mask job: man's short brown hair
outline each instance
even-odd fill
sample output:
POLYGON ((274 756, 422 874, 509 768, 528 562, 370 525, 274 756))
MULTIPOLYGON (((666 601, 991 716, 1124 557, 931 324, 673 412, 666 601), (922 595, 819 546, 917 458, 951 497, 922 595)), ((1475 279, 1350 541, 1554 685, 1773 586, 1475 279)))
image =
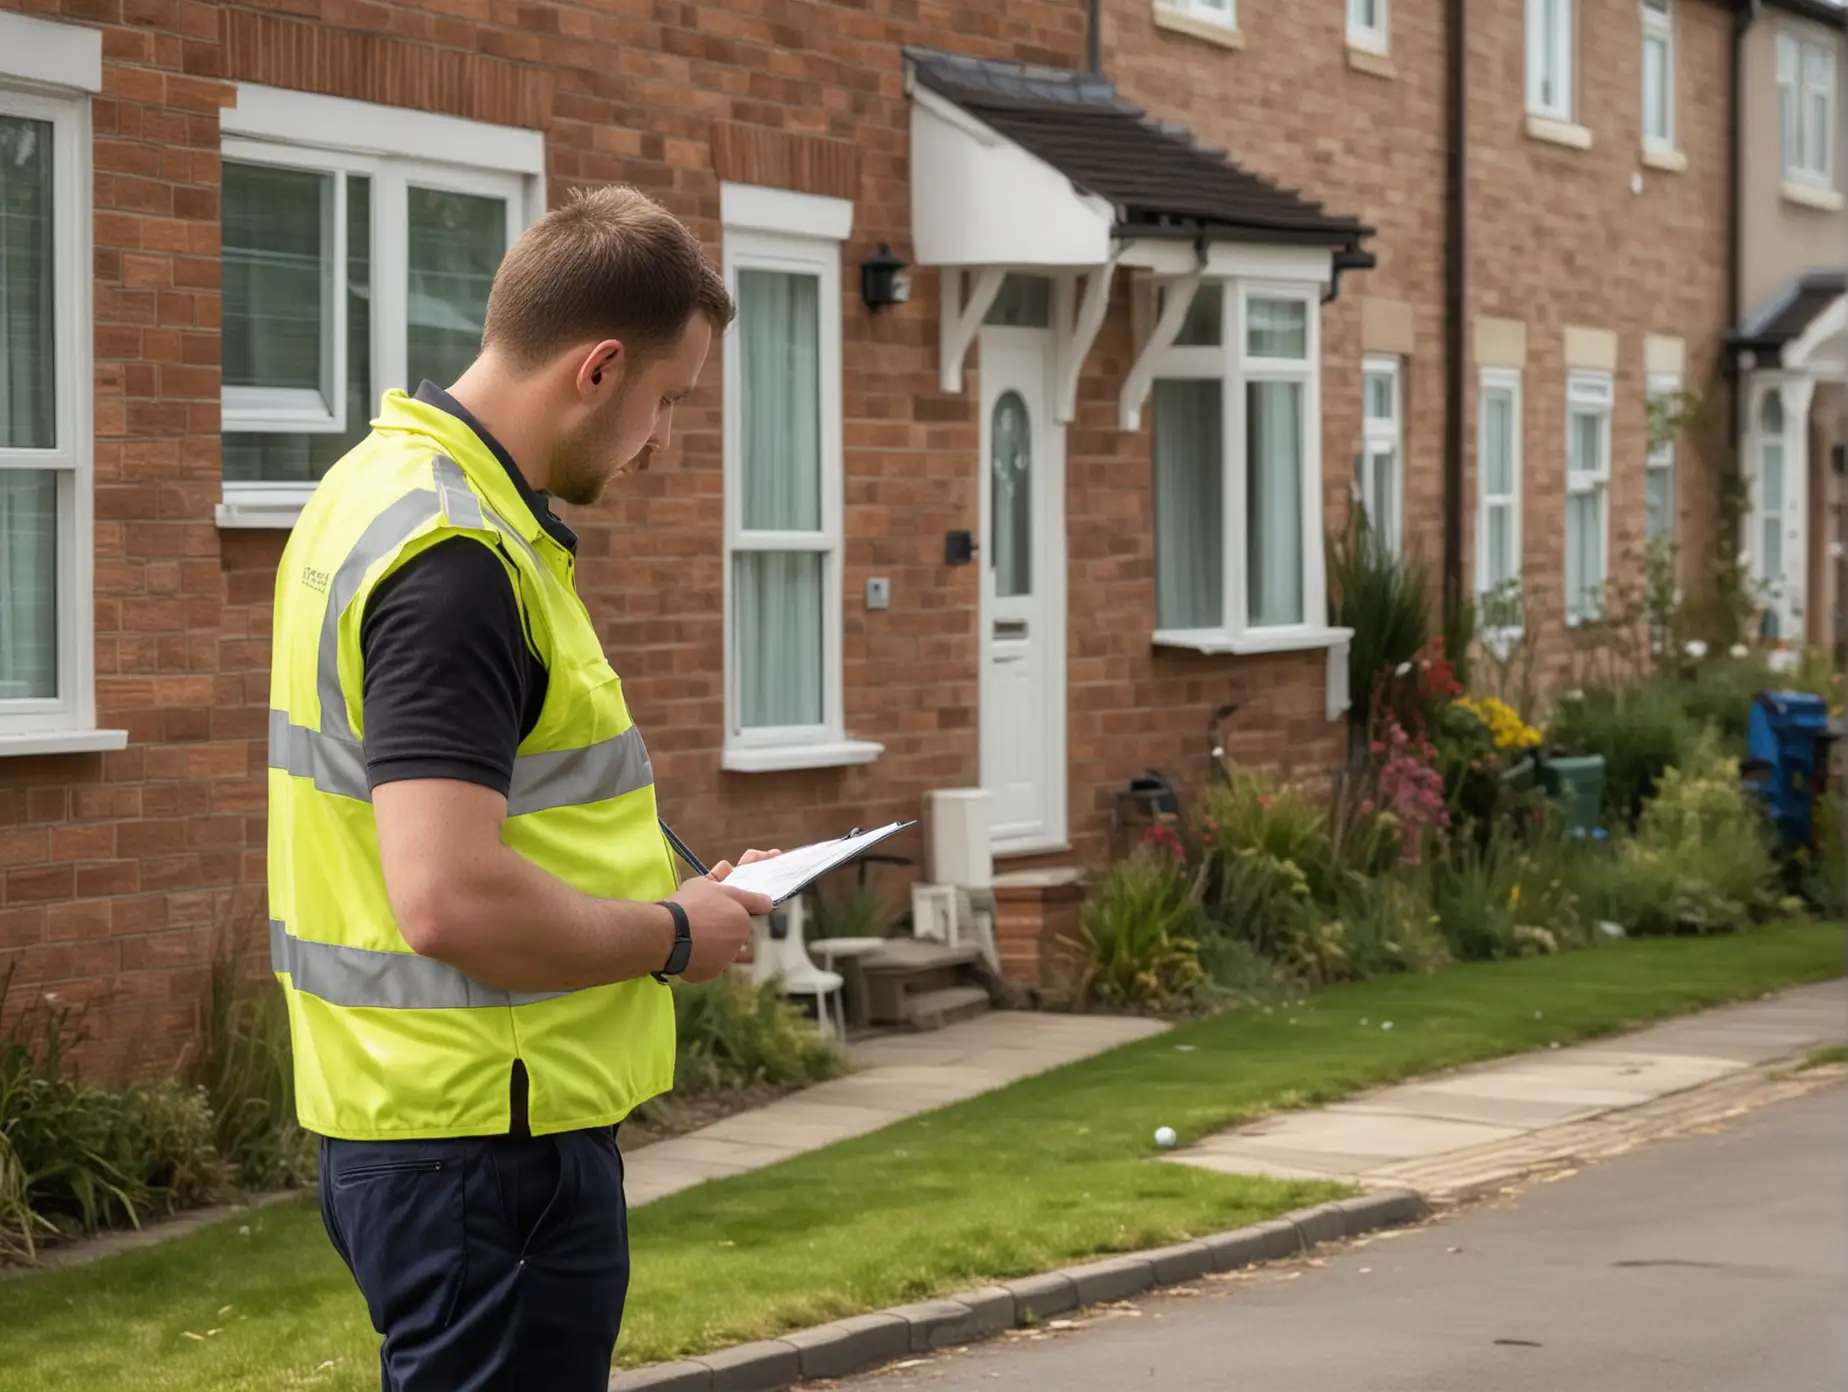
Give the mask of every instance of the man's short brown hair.
POLYGON ((632 355, 644 360, 675 347, 695 313, 704 314, 716 334, 729 326, 736 310, 721 274, 710 263, 693 231, 657 202, 631 186, 609 185, 574 191, 568 201, 527 228, 503 259, 491 287, 482 344, 522 368, 534 368, 574 345, 618 338, 632 355))

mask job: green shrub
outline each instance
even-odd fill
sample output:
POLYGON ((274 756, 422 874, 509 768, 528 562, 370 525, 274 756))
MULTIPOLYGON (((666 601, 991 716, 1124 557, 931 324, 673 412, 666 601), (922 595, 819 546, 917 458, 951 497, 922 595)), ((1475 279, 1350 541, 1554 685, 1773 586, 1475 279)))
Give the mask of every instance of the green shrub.
MULTIPOLYGON (((106 1227, 139 1226, 144 1219, 213 1200, 224 1191, 229 1173, 215 1150, 211 1107, 203 1091, 170 1080, 112 1091, 85 1084, 67 1072, 66 1051, 77 1035, 77 1013, 46 998, 23 1011, 0 1043, 0 1249, 30 1257, 41 1239, 56 1234, 93 1233, 106 1227)), ((0 976, 0 1009, 4 1007, 13 972, 0 976)))
POLYGON ((1185 882, 1178 858, 1165 851, 1144 845, 1117 863, 1081 907, 1078 941, 1078 995, 1111 1006, 1149 1005, 1159 1008, 1186 1002, 1205 981, 1199 947, 1202 914, 1198 900, 1185 882))
POLYGON ((1486 843, 1460 843, 1432 867, 1432 899, 1445 940, 1456 957, 1469 962, 1551 954, 1584 944, 1585 932, 1566 861, 1587 851, 1587 844, 1566 841, 1555 820, 1540 820, 1525 845, 1502 826, 1486 843))
POLYGON ((1646 800, 1652 796, 1664 771, 1684 758, 1694 745, 1700 728, 1686 711, 1680 693, 1669 683, 1651 681, 1624 688, 1592 687, 1563 699, 1548 730, 1549 743, 1572 755, 1600 755, 1604 758, 1605 806, 1608 814, 1619 826, 1633 826, 1646 800))
POLYGON ((678 1042, 675 1089, 682 1092, 734 1089, 761 1082, 796 1085, 825 1081, 848 1071, 846 1054, 821 1034, 784 992, 781 982, 773 978, 755 986, 729 973, 709 982, 676 984, 675 1005, 678 1042))
POLYGON ((1431 607, 1427 569, 1415 555, 1396 553, 1383 545, 1359 508, 1345 530, 1330 537, 1327 548, 1328 585, 1335 623, 1354 632, 1349 647, 1350 728, 1361 732, 1368 728, 1374 679, 1381 673, 1415 659, 1428 643, 1431 607))

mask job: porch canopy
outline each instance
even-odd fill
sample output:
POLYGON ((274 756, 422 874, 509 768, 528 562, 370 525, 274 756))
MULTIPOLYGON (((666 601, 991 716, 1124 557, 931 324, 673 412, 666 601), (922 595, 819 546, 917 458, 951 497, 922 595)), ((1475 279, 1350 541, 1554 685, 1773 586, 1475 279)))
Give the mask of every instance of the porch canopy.
POLYGON ((1080 370, 1104 318, 1116 267, 1144 268, 1166 289, 1161 313, 1124 386, 1119 424, 1135 430, 1156 359, 1171 345, 1201 279, 1247 276, 1317 282, 1331 298, 1340 270, 1371 268, 1375 258, 1360 245, 1374 230, 1231 162, 1225 152, 1200 146, 1183 126, 1152 120, 1099 75, 967 57, 915 46, 904 49, 911 113, 913 253, 919 264, 943 268, 941 387, 950 394, 961 390, 963 361, 1009 270, 1050 276, 1058 287, 1058 415, 1071 420, 1080 370))

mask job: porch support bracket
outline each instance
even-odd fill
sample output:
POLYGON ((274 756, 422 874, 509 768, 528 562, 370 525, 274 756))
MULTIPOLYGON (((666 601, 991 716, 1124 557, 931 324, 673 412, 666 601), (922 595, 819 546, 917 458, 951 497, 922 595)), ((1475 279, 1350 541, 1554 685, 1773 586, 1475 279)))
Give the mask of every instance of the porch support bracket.
POLYGON ((1075 417, 1077 388, 1084 364, 1106 317, 1116 262, 1116 255, 1088 275, 1083 296, 1070 337, 1062 343, 1057 385, 1056 416, 1059 423, 1068 425, 1075 417))
POLYGON ((940 313, 940 388, 945 394, 961 394, 964 382, 963 366, 967 351, 1000 290, 1005 277, 1005 267, 985 266, 978 271, 967 303, 961 301, 963 271, 962 267, 946 266, 941 274, 942 302, 940 313))
POLYGON ((1159 358, 1173 344, 1189 310, 1202 278, 1199 271, 1172 281, 1160 316, 1124 382, 1119 401, 1119 429, 1132 434, 1140 431, 1142 407, 1150 391, 1159 358))

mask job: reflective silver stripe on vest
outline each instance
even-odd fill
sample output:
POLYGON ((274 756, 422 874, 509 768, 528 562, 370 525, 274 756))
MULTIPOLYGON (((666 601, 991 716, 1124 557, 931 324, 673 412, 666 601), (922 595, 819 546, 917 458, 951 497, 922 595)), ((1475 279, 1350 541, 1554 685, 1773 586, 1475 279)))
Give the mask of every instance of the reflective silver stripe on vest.
POLYGON ((340 1007, 402 1009, 506 1008, 554 999, 572 992, 511 992, 482 985, 446 963, 416 954, 362 949, 300 939, 289 934, 283 921, 271 918, 269 925, 272 970, 289 975, 293 989, 340 1007))
POLYGON ((358 741, 291 724, 285 711, 269 711, 268 760, 269 768, 285 770, 292 776, 311 778, 316 788, 326 793, 369 801, 369 787, 362 746, 358 741))
POLYGON ((339 676, 339 626, 345 611, 352 603, 371 568, 425 524, 440 515, 437 492, 420 489, 406 493, 389 505, 370 523, 336 571, 329 587, 317 662, 317 687, 321 709, 322 731, 351 741, 354 737, 339 676))
MULTIPOLYGON (((651 762, 639 730, 633 727, 619 736, 585 747, 516 756, 508 802, 508 816, 514 817, 557 808, 592 803, 638 791, 653 784, 651 762)), ((317 791, 367 802, 372 801, 361 743, 289 723, 286 712, 272 710, 269 715, 269 767, 311 779, 317 791)))
POLYGON ((469 486, 464 471, 453 460, 439 454, 434 460, 434 474, 444 513, 453 524, 478 529, 485 528, 482 502, 469 486))

